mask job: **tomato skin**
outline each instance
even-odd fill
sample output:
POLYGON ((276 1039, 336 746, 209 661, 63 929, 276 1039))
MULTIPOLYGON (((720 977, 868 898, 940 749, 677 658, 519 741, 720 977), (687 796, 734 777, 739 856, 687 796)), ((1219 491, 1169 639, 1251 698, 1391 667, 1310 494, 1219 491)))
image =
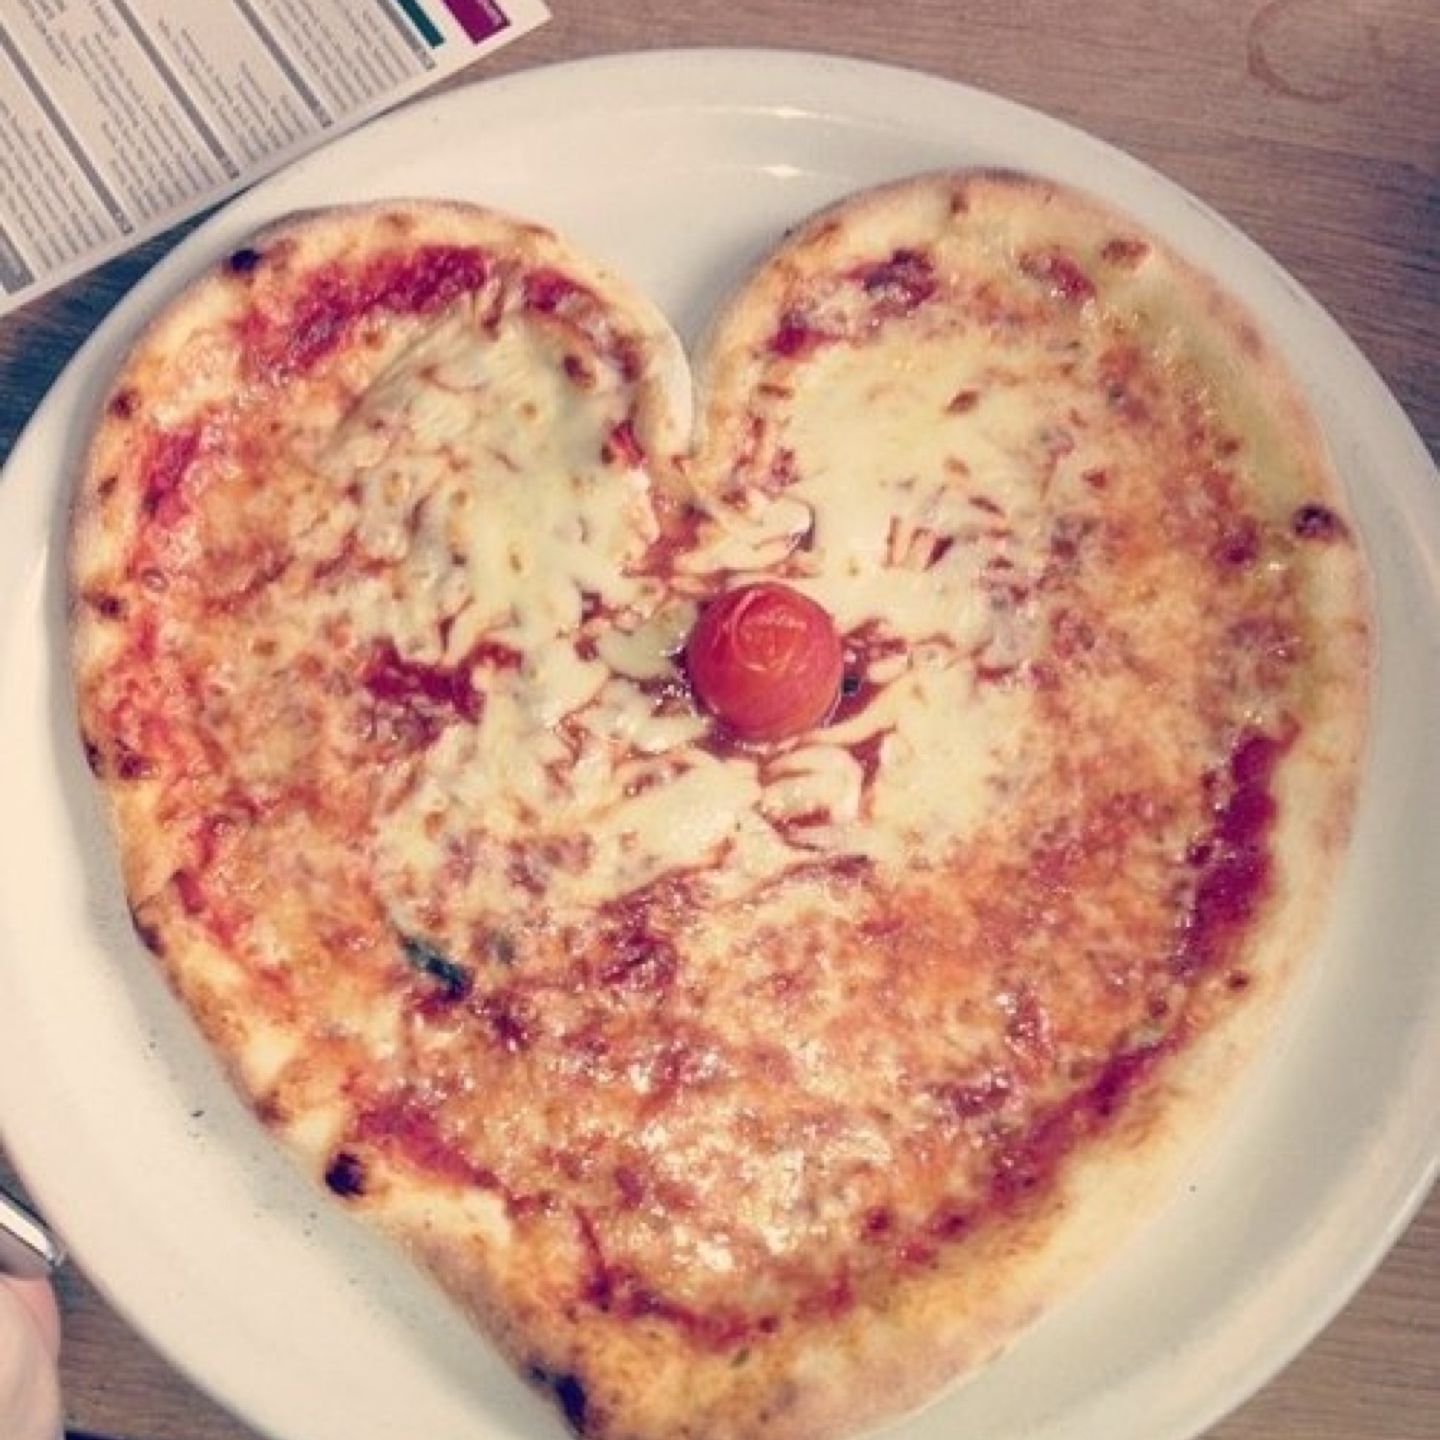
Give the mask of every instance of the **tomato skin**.
POLYGON ((686 664, 692 686, 701 703, 737 736, 749 740, 777 740, 811 729, 829 717, 838 697, 844 664, 841 640, 829 613, 815 601, 779 582, 761 581, 723 593, 704 609, 686 644, 686 664))

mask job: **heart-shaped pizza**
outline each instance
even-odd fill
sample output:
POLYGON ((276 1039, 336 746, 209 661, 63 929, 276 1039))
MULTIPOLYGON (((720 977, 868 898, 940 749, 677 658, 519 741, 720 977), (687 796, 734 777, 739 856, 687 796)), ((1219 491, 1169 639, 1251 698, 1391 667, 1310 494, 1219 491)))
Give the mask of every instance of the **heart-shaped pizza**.
POLYGON ((831 1440, 915 1406, 987 1359, 1111 1248, 1168 1184, 1262 1035, 1314 931, 1346 841, 1367 708, 1368 606, 1358 540, 1314 425, 1256 324, 1219 286, 1130 219, 1053 183, 1009 173, 926 176, 846 200, 786 236, 718 318, 694 373, 655 307, 547 230, 468 205, 410 201, 308 213, 261 234, 167 308, 138 343, 109 394, 79 491, 72 550, 75 684, 86 749, 111 810, 135 926, 263 1119, 345 1205, 406 1245, 583 1434, 610 1440, 831 1440))

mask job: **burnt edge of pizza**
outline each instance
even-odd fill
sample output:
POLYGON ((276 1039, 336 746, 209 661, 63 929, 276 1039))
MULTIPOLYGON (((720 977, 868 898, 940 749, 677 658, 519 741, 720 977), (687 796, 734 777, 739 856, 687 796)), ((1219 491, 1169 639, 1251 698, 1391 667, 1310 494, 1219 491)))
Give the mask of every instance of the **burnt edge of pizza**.
POLYGON ((839 1437, 921 1404, 989 1359, 1116 1247, 1169 1190, 1266 1034, 1317 930, 1345 848, 1364 742, 1370 619, 1359 539, 1314 421, 1255 320, 1214 282, 1129 218, 1048 180, 974 171, 923 177, 854 197, 804 223, 743 283, 703 348, 694 421, 679 343, 650 303, 544 229, 466 205, 407 200, 299 216, 257 236, 171 304, 139 341, 108 395, 78 490, 71 556, 75 686, 85 748, 110 811, 135 927, 259 1114, 340 1202, 408 1247, 583 1434, 607 1437, 839 1437), (794 591, 829 615, 843 650, 840 696, 821 724, 769 739, 735 732, 695 700, 684 641, 718 597, 756 582, 794 591))

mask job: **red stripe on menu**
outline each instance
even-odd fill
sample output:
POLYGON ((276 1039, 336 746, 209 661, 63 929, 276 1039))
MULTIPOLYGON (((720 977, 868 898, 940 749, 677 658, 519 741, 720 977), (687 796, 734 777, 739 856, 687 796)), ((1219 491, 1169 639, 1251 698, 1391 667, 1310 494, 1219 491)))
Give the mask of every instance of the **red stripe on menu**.
POLYGON ((480 43, 509 26, 509 18, 494 0, 443 0, 446 6, 472 42, 480 43))

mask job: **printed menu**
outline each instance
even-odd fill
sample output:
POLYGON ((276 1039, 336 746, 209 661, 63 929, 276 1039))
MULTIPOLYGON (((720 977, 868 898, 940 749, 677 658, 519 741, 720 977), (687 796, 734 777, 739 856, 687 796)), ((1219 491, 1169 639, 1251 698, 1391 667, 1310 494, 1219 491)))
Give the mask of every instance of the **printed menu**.
POLYGON ((0 21, 0 315, 196 212, 534 28, 549 16, 542 0, 4 0, 0 21))

